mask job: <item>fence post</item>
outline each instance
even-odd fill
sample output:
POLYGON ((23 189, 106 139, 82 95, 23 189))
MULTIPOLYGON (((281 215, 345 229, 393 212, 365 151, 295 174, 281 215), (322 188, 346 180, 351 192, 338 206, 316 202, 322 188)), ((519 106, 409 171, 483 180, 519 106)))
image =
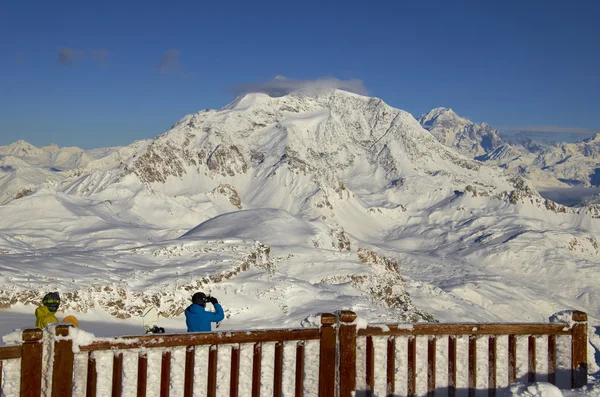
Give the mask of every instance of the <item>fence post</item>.
POLYGON ((588 341, 587 328, 587 315, 585 312, 577 311, 573 311, 572 316, 573 325, 572 330, 572 387, 577 388, 585 386, 587 383, 587 371, 588 367, 587 360, 587 345, 588 341))
POLYGON ((43 332, 41 329, 28 329, 23 331, 22 338, 23 339, 21 365, 20 397, 41 397, 42 366, 42 360, 43 348, 42 344, 43 332))
POLYGON ((340 354, 339 364, 340 384, 340 397, 350 397, 354 394, 356 387, 356 355, 357 333, 357 327, 355 323, 357 316, 353 311, 341 310, 340 315, 339 344, 340 354))
MULTIPOLYGON (((72 390, 73 370, 74 362, 73 343, 71 339, 61 339, 54 342, 54 353, 52 379, 52 397, 66 397, 72 395, 72 390)), ((58 337, 69 337, 69 325, 58 325, 55 329, 55 335, 58 337)))
POLYGON ((319 382, 319 397, 329 397, 335 395, 335 387, 337 376, 336 371, 337 341, 336 328, 337 318, 334 314, 324 313, 321 316, 320 345, 319 382))

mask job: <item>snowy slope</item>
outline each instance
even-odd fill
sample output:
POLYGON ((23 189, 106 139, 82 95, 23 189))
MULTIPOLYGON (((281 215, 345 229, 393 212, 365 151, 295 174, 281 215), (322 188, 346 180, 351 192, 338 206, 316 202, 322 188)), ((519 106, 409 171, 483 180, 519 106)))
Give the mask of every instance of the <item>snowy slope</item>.
MULTIPOLYGON (((38 148, 24 141, 20 140, 9 145, 0 147, 0 205, 32 193, 45 185, 52 185, 75 174, 82 174, 78 169, 114 168, 123 157, 118 154, 124 150, 120 148, 108 148, 85 150, 74 147, 60 147, 53 145, 38 148)), ((129 153, 125 150, 128 158, 129 153)))
POLYGON ((469 159, 440 143, 409 114, 389 106, 380 100, 336 90, 316 95, 294 94, 277 98, 251 93, 218 110, 204 111, 184 117, 168 131, 152 141, 137 142, 98 167, 81 168, 56 185, 46 187, 29 196, 0 206, 0 305, 35 304, 43 292, 57 288, 66 295, 66 310, 101 309, 118 318, 132 316, 148 302, 156 302, 163 314, 177 319, 194 290, 213 292, 224 305, 229 316, 224 329, 299 325, 309 314, 347 308, 372 321, 381 320, 439 321, 546 321, 551 314, 564 309, 587 310, 594 325, 599 324, 600 208, 571 209, 544 199, 522 179, 514 179, 503 170, 469 159))
POLYGON ((60 147, 56 145, 51 145, 38 148, 25 141, 20 140, 6 146, 0 146, 0 155, 6 155, 16 157, 30 165, 42 168, 58 171, 68 170, 86 166, 92 161, 103 158, 119 148, 107 148, 86 150, 75 147, 60 147))
POLYGON ((39 188, 39 186, 45 182, 50 183, 54 183, 61 180, 62 176, 56 172, 33 166, 28 164, 17 157, 0 155, 0 205, 10 201, 30 194, 39 188))

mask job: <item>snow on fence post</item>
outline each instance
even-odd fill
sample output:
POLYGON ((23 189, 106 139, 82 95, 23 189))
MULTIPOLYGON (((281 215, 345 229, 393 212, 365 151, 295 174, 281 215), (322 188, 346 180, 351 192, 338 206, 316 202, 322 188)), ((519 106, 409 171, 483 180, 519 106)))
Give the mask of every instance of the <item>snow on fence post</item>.
POLYGON ((534 335, 530 335, 528 338, 528 382, 532 383, 536 381, 536 339, 534 335))
POLYGON ((470 335, 468 342, 468 393, 469 397, 474 397, 476 393, 477 384, 476 380, 477 380, 477 335, 470 335))
POLYGON ((577 311, 572 311, 572 318, 573 323, 572 330, 572 387, 575 388, 584 387, 587 383, 587 345, 588 341, 587 328, 587 315, 585 312, 577 311))
POLYGON ((433 397, 435 395, 436 383, 436 336, 431 336, 428 340, 427 360, 428 364, 427 379, 427 392, 429 397, 433 397))
POLYGON ((386 396, 393 396, 395 393, 395 349, 395 336, 390 336, 387 341, 387 365, 386 370, 387 374, 386 379, 386 396))
MULTIPOLYGON (((73 372, 74 362, 73 343, 72 339, 58 339, 54 341, 54 352, 52 378, 52 397, 66 397, 72 395, 73 372)), ((68 337, 70 325, 57 325, 54 330, 56 337, 68 337)))
POLYGON ((88 354, 87 382, 86 385, 86 397, 96 397, 97 377, 96 361, 94 357, 94 352, 90 351, 88 354))
POLYGON ((341 310, 340 315, 339 343, 340 349, 339 365, 340 383, 340 397, 351 397, 355 391, 356 387, 356 356, 357 334, 357 326, 355 323, 357 316, 354 312, 346 310, 341 310))
POLYGON ((195 356, 195 348, 192 346, 188 346, 186 349, 185 367, 184 384, 184 397, 193 397, 194 376, 195 356))
POLYGON ((231 357, 230 380, 230 395, 237 397, 239 394, 239 384, 240 362, 240 346, 236 345, 231 348, 231 357))
POLYGON ((169 397, 170 389, 171 364, 171 351, 165 351, 162 353, 161 366, 161 380, 160 393, 160 397, 169 397))
POLYGON ((305 349, 304 342, 302 341, 297 344, 296 353, 296 368, 295 391, 295 397, 303 397, 304 393, 304 371, 305 349))
POLYGON ((456 393, 456 389, 457 361, 457 338, 453 335, 449 335, 448 338, 448 397, 455 397, 456 393))
POLYGON ((407 393, 409 397, 412 397, 416 395, 416 358, 417 354, 416 349, 416 337, 417 336, 413 335, 408 338, 407 353, 407 393))
POLYGON ((253 349, 252 387, 251 393, 252 397, 260 397, 261 377, 262 353, 262 343, 258 342, 254 344, 253 349))
POLYGON ((335 395, 336 375, 337 341, 337 331, 335 326, 337 325, 337 318, 334 314, 326 313, 321 314, 320 345, 319 381, 319 397, 329 397, 335 395))
POLYGON ((273 396, 281 396, 283 388, 283 342, 280 341, 275 344, 274 359, 274 366, 273 389, 273 396))
POLYGON ((22 348, 21 369, 20 392, 20 397, 41 397, 42 368, 42 362, 43 348, 42 344, 43 332, 40 328, 24 330, 22 335, 23 343, 22 348))
POLYGON ((365 360, 366 364, 366 372, 365 376, 366 384, 368 389, 367 394, 368 396, 372 396, 374 392, 375 378, 375 367, 374 346, 372 336, 366 336, 366 356, 365 360))
POLYGON ((556 386, 556 366, 557 362, 556 351, 556 342, 557 338, 556 335, 549 335, 548 338, 548 382, 556 386))
POLYGON ((137 391, 137 397, 146 397, 147 391, 147 372, 148 374, 147 368, 148 364, 147 355, 145 352, 139 352, 138 355, 138 368, 137 391))
POLYGON ((122 393, 123 379, 123 355, 122 351, 115 351, 113 356, 112 389, 112 397, 121 397, 122 393))
POLYGON ((216 397, 217 385, 218 356, 218 345, 211 345, 209 349, 208 371, 207 388, 207 397, 216 397))
POLYGON ((496 353, 497 345, 497 340, 495 335, 491 335, 488 339, 488 391, 489 389, 488 397, 496 397, 497 377, 497 351, 496 353))

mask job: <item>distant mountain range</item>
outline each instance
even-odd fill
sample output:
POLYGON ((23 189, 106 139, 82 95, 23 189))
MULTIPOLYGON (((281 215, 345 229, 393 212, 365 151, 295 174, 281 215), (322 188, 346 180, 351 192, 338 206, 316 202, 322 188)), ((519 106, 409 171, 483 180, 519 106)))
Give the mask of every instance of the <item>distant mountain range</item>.
POLYGON ((576 143, 536 141, 521 135, 513 136, 501 133, 486 123, 477 124, 459 116, 450 108, 437 108, 417 118, 422 126, 433 134, 438 141, 469 157, 507 169, 513 175, 521 175, 529 179, 536 188, 543 189, 562 187, 600 187, 600 134, 576 143))
POLYGON ((45 185, 53 185, 77 173, 85 172, 88 167, 92 169, 108 169, 118 166, 119 162, 128 156, 131 149, 127 147, 114 147, 86 150, 76 147, 59 147, 55 144, 38 148, 23 140, 19 140, 7 146, 0 146, 0 205, 32 193, 45 185))

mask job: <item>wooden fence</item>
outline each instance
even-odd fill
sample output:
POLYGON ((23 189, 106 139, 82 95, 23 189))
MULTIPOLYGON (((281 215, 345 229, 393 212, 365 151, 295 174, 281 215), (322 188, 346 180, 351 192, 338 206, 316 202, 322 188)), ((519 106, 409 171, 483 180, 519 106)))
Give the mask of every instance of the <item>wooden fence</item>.
POLYGON ((453 396, 456 391, 457 359, 457 337, 468 336, 468 383, 469 395, 474 395, 477 387, 477 338, 487 338, 488 381, 486 387, 491 397, 496 393, 496 373, 500 365, 507 365, 509 383, 516 381, 517 355, 517 335, 528 336, 528 381, 536 381, 536 336, 547 335, 547 355, 548 359, 547 378, 550 383, 556 383, 557 355, 557 337, 564 336, 570 337, 571 387, 581 387, 587 383, 587 315, 582 312, 572 312, 572 325, 562 324, 394 324, 371 326, 358 329, 355 313, 342 310, 338 315, 321 314, 321 328, 237 332, 223 332, 137 336, 98 340, 85 345, 73 346, 73 340, 69 336, 70 326, 60 325, 55 328, 56 338, 51 338, 53 357, 43 360, 44 344, 43 331, 39 329, 24 330, 21 346, 0 347, 0 395, 3 395, 2 365, 9 360, 20 360, 20 396, 33 397, 48 395, 55 397, 71 396, 73 390, 75 354, 87 354, 87 374, 85 395, 91 397, 97 396, 97 370, 94 352, 113 351, 111 397, 120 397, 123 389, 123 352, 137 351, 137 396, 145 397, 147 393, 148 375, 148 350, 162 348, 160 379, 160 396, 169 397, 171 377, 171 348, 185 348, 184 397, 194 396, 194 382, 195 350, 197 346, 209 346, 206 390, 196 392, 212 397, 217 395, 217 371, 219 346, 231 345, 229 396, 237 397, 240 390, 240 347, 245 344, 253 345, 251 396, 261 396, 262 347, 264 343, 274 343, 272 384, 273 396, 282 396, 284 349, 284 342, 295 342, 295 396, 303 397, 305 393, 305 341, 319 341, 318 376, 318 395, 329 397, 339 396, 350 397, 357 389, 357 375, 366 381, 365 395, 374 395, 376 359, 373 338, 386 336, 387 352, 385 359, 387 396, 398 395, 394 389, 399 361, 406 360, 407 396, 416 395, 417 362, 416 336, 427 336, 427 362, 427 395, 436 395, 436 342, 442 338, 447 339, 447 394, 453 396), (508 335, 508 362, 498 362, 497 336, 508 335), (409 338, 406 357, 397 357, 395 345, 397 337, 409 338), (366 346, 364 365, 357 363, 357 348, 359 343, 366 346), (46 379, 47 390, 42 390, 42 377, 52 365, 51 384, 46 379))

